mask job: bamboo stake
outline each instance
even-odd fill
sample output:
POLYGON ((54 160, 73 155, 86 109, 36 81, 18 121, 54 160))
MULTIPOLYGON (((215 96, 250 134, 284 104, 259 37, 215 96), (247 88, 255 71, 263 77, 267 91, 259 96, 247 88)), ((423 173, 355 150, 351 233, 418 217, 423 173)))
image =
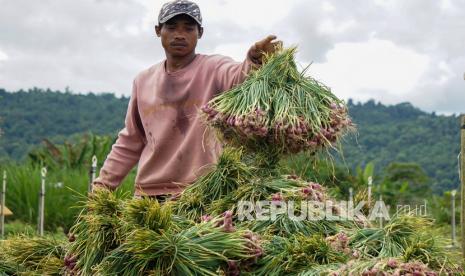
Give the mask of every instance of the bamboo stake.
POLYGON ((5 231, 4 226, 5 228, 5 224, 6 196, 6 185, 7 175, 5 169, 3 172, 3 179, 1 196, 0 201, 0 222, 1 234, 1 238, 4 239, 5 235, 5 231))
POLYGON ((94 155, 92 158, 92 163, 91 167, 90 180, 89 184, 88 189, 89 194, 93 192, 93 183, 96 178, 97 163, 98 161, 96 156, 94 155))
POLYGON ((460 170, 461 186, 461 236, 462 252, 462 256, 465 264, 465 156, 464 158, 465 150, 465 115, 462 115, 461 120, 461 160, 460 170))
MULTIPOLYGON (((379 228, 383 228, 383 218, 382 215, 379 219, 379 228)), ((383 200, 383 198, 381 194, 379 197, 379 201, 382 202, 383 200)))
POLYGON ((372 186, 373 180, 372 176, 369 176, 368 179, 368 205, 369 209, 371 205, 372 189, 372 186))
POLYGON ((354 200, 353 195, 353 188, 349 188, 349 202, 352 202, 352 205, 354 200))
POLYGON ((455 202, 456 190, 452 190, 454 191, 451 191, 451 198, 452 214, 451 218, 452 234, 451 236, 452 240, 452 246, 455 247, 456 245, 456 234, 455 209, 455 202))
POLYGON ((43 236, 44 232, 44 221, 45 209, 44 211, 45 205, 45 185, 47 170, 44 166, 41 171, 41 182, 39 198, 39 213, 38 232, 39 236, 43 236))

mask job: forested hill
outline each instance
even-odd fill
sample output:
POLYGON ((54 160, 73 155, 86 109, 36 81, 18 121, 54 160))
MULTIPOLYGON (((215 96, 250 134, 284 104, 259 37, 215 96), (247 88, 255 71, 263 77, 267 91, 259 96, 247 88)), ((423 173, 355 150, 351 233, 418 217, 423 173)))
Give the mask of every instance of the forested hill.
POLYGON ((25 91, 21 90, 13 93, 0 89, 0 128, 3 134, 0 140, 0 156, 8 156, 16 159, 20 159, 45 137, 57 141, 63 140, 73 134, 85 132, 92 132, 96 134, 115 134, 122 126, 129 98, 118 98, 109 93, 96 95, 91 93, 83 95, 65 92, 36 89, 25 91))
MULTIPOLYGON (((432 179, 435 192, 458 186, 457 165, 457 157, 459 150, 459 118, 455 116, 440 116, 422 111, 407 103, 389 106, 371 101, 362 104, 349 101, 350 113, 358 128, 357 136, 346 140, 344 148, 344 155, 347 164, 351 167, 375 160, 377 168, 381 169, 391 162, 414 162, 420 164, 432 179)), ((0 128, 3 132, 0 142, 0 160, 9 158, 20 160, 36 145, 44 138, 60 141, 74 134, 86 132, 92 132, 96 134, 116 134, 123 124, 128 98, 118 98, 111 94, 75 94, 64 92, 36 89, 11 93, 0 89, 0 128)))
POLYGON ((414 162, 419 164, 428 174, 432 179, 433 191, 441 191, 459 187, 458 166, 457 157, 460 151, 460 117, 455 115, 447 116, 424 112, 408 103, 388 106, 370 101, 363 104, 354 104, 349 100, 349 112, 358 126, 358 133, 356 138, 348 139, 344 148, 344 154, 348 164, 352 166, 361 162, 368 162, 374 160, 378 168, 382 168, 392 162, 414 162))

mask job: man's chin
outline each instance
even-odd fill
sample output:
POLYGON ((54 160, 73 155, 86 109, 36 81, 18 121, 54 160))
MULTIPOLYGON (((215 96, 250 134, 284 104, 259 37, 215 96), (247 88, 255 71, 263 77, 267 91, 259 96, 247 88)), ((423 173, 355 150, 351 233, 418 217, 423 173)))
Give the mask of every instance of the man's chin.
POLYGON ((188 56, 193 52, 183 51, 170 51, 170 55, 173 57, 181 58, 184 57, 188 56))

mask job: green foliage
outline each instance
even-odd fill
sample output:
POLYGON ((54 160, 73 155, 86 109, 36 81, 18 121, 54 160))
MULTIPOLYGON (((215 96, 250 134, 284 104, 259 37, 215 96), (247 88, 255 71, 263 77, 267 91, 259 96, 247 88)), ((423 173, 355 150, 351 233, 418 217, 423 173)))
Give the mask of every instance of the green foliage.
POLYGON ((0 156, 19 160, 24 159, 31 150, 45 138, 49 139, 53 142, 61 142, 73 135, 79 133, 90 132, 100 135, 104 134, 115 136, 116 132, 124 126, 124 117, 127 108, 128 98, 117 98, 111 94, 96 95, 92 93, 86 94, 73 94, 69 92, 63 93, 57 91, 45 90, 34 88, 26 91, 20 90, 13 93, 0 89, 0 117, 3 119, 0 124, 4 134, 0 140, 0 156))
POLYGON ((352 238, 352 246, 367 256, 372 257, 393 257, 401 255, 404 249, 408 246, 407 242, 414 234, 416 225, 410 224, 408 218, 397 222, 398 221, 390 222, 385 228, 364 228, 359 230, 352 238))
POLYGON ((457 265, 449 265, 433 271, 429 266, 419 261, 404 262, 401 258, 373 258, 371 259, 362 259, 352 260, 346 264, 331 264, 324 266, 317 266, 298 275, 301 276, 309 276, 332 275, 463 275, 463 270, 457 265))
POLYGON ((148 198, 140 199, 120 200, 114 194, 103 189, 97 189, 85 204, 85 207, 72 231, 75 240, 71 242, 69 254, 76 262, 76 268, 84 275, 191 275, 218 275, 214 272, 229 260, 244 259, 253 257, 247 244, 249 240, 244 237, 245 231, 227 232, 217 226, 220 218, 204 223, 190 225, 179 223, 175 217, 171 215, 171 207, 170 202, 162 206, 156 201, 148 198))
POLYGON ((159 202, 151 199, 147 197, 141 199, 135 198, 127 201, 124 207, 125 207, 123 213, 124 220, 128 225, 140 227, 144 227, 156 232, 161 232, 165 229, 167 229, 171 226, 172 222, 171 206, 167 204, 160 206, 159 202))
MULTIPOLYGON (((456 115, 446 116, 426 113, 407 103, 390 106, 386 106, 371 100, 365 103, 355 103, 349 99, 349 114, 357 126, 358 134, 346 139, 343 145, 344 160, 340 162, 352 169, 373 161, 378 171, 393 162, 418 163, 425 171, 430 179, 429 185, 435 193, 456 188, 459 182, 456 170, 459 147, 459 119, 456 115)), ((85 95, 81 94, 61 93, 57 91, 43 90, 34 88, 27 91, 22 90, 12 93, 0 89, 0 125, 4 134, 0 140, 0 160, 12 159, 21 160, 45 138, 54 143, 62 143, 73 134, 88 132, 115 136, 116 132, 122 128, 129 98, 117 98, 111 94, 96 95, 91 93, 85 95)))
POLYGON ((287 159, 283 163, 289 167, 284 172, 292 172, 312 181, 323 183, 331 189, 331 194, 337 198, 347 200, 349 193, 349 189, 353 188, 355 198, 361 200, 367 200, 366 195, 368 184, 368 177, 373 176, 373 182, 372 195, 377 198, 380 194, 388 205, 395 206, 398 204, 423 204, 423 200, 430 197, 431 192, 430 179, 419 165, 414 163, 391 163, 385 168, 376 172, 374 162, 369 162, 363 167, 359 165, 354 169, 350 169, 340 165, 335 166, 330 162, 324 160, 312 160, 306 154, 301 154, 287 159))
POLYGON ((445 245, 442 238, 438 237, 432 230, 433 224, 432 220, 428 218, 416 216, 412 213, 406 213, 400 212, 393 217, 383 228, 366 228, 360 229, 353 234, 351 238, 351 246, 359 251, 365 256, 376 258, 380 258, 397 257, 402 256, 405 262, 417 260, 429 265, 430 268, 439 269, 446 264, 450 263, 449 256, 444 253, 443 249, 445 245))
POLYGON ((28 159, 33 164, 47 167, 50 170, 56 170, 65 168, 69 169, 90 168, 92 164, 91 161, 94 155, 98 161, 97 165, 101 166, 111 149, 112 144, 116 141, 112 136, 100 136, 89 134, 84 135, 75 137, 73 140, 79 140, 76 142, 70 141, 66 141, 62 144, 58 145, 53 143, 47 139, 43 140, 44 147, 37 148, 28 153, 28 159))
POLYGON ((383 171, 383 177, 380 184, 375 186, 378 195, 383 195, 383 200, 392 206, 399 204, 410 204, 410 205, 422 203, 425 198, 431 194, 431 188, 429 185, 429 178, 423 170, 418 164, 410 163, 390 163, 383 171))
POLYGON ((304 220, 300 221, 289 218, 288 214, 280 214, 276 216, 276 220, 272 221, 271 220, 255 221, 249 224, 252 231, 259 233, 263 233, 266 235, 273 235, 287 237, 291 236, 295 234, 311 235, 316 234, 329 235, 337 233, 341 228, 339 223, 326 220, 314 221, 308 220, 304 220))
POLYGON ((137 229, 126 239, 125 243, 108 255, 99 268, 103 275, 145 275, 144 272, 152 272, 152 275, 219 275, 214 271, 226 263, 228 258, 237 259, 250 257, 241 232, 227 233, 218 228, 213 227, 209 224, 202 223, 186 229, 176 232, 158 233, 148 229, 137 229))
POLYGON ((92 274, 93 267, 101 262, 107 253, 119 246, 123 238, 121 231, 120 232, 122 222, 121 217, 123 208, 121 200, 113 193, 108 192, 103 189, 96 189, 85 203, 83 208, 75 225, 71 228, 71 232, 75 237, 75 241, 71 243, 69 255, 74 259, 77 259, 76 267, 87 275, 92 274))
POLYGON ((350 168, 373 161, 379 170, 394 162, 409 163, 417 163, 423 168, 430 179, 429 185, 435 193, 456 188, 459 182, 457 171, 457 156, 459 152, 460 141, 459 132, 459 117, 455 115, 446 116, 426 113, 414 107, 409 102, 391 106, 386 106, 372 100, 363 104, 359 103, 354 105, 353 101, 348 101, 349 113, 357 125, 358 135, 346 140, 343 146, 345 159, 350 168))
POLYGON ((15 221, 6 221, 5 228, 5 236, 7 237, 17 235, 26 235, 35 233, 38 229, 34 226, 29 224, 27 224, 18 220, 13 220, 15 221))
POLYGON ((326 242, 324 237, 320 235, 313 235, 309 236, 301 235, 295 235, 287 239, 275 236, 271 240, 265 247, 266 256, 258 263, 262 266, 256 271, 258 275, 295 275, 300 271, 305 268, 333 263, 340 263, 345 262, 348 258, 343 253, 334 249, 326 242))
POLYGON ((368 185, 368 180, 370 176, 373 177, 374 175, 374 164, 373 162, 369 162, 365 167, 363 170, 359 165, 358 167, 357 165, 355 179, 356 177, 356 183, 355 183, 357 188, 360 187, 367 187, 368 185))
MULTIPOLYGON (((431 212, 437 223, 442 224, 451 224, 452 214, 452 197, 451 192, 444 192, 444 194, 440 196, 438 195, 433 195, 429 200, 431 212)), ((455 197, 455 211, 456 225, 459 230, 460 226, 460 193, 459 191, 455 197)))
POLYGON ((444 248, 444 244, 441 244, 441 239, 433 235, 426 234, 428 236, 424 235, 419 235, 414 238, 409 245, 404 251, 403 258, 406 262, 414 260, 417 260, 429 265, 429 267, 434 268, 440 268, 446 260, 443 255, 442 248, 444 248))
MULTIPOLYGON (((352 223, 347 225, 329 224, 318 221, 307 224, 296 224, 282 215, 273 225, 233 222, 233 211, 225 212, 222 217, 202 217, 203 222, 196 224, 181 216, 190 212, 200 201, 207 214, 218 214, 227 209, 234 209, 233 203, 239 200, 301 200, 315 197, 322 201, 333 197, 346 198, 349 186, 355 188, 358 196, 365 196, 368 175, 375 175, 375 193, 381 194, 389 201, 425 197, 430 190, 438 169, 437 163, 425 171, 410 159, 417 158, 421 164, 421 137, 433 137, 422 124, 437 116, 430 116, 405 104, 390 107, 378 106, 372 107, 373 101, 359 107, 371 111, 353 116, 360 127, 373 130, 371 137, 354 150, 348 141, 349 154, 345 153, 347 168, 336 165, 330 160, 318 160, 315 156, 301 155, 296 158, 291 157, 276 166, 276 160, 266 160, 267 152, 255 159, 242 156, 240 151, 226 151, 215 168, 191 187, 185 210, 178 213, 181 200, 176 203, 169 202, 162 206, 149 199, 121 201, 121 196, 102 190, 97 190, 83 206, 74 209, 76 201, 85 199, 88 180, 89 155, 96 153, 91 148, 102 149, 101 154, 108 151, 109 141, 92 144, 85 138, 58 145, 68 134, 46 142, 45 148, 33 151, 29 156, 31 161, 21 166, 12 164, 1 167, 7 169, 9 177, 7 204, 15 213, 15 217, 32 224, 37 220, 37 212, 40 164, 48 166, 51 172, 47 177, 46 210, 46 225, 50 228, 64 227, 66 231, 80 213, 79 219, 70 232, 70 250, 66 256, 63 241, 56 242, 30 237, 0 241, 0 273, 28 272, 32 270, 44 274, 60 274, 64 264, 69 270, 80 269, 82 274, 123 275, 217 275, 226 272, 234 276, 239 266, 246 269, 241 272, 266 275, 294 275, 302 271, 306 275, 316 275, 329 270, 349 268, 356 274, 400 267, 408 272, 421 265, 424 272, 427 266, 439 270, 452 268, 442 242, 431 230, 433 225, 430 219, 408 215, 395 217, 380 228, 370 226, 359 229, 352 223), (174 216, 170 213, 171 204, 179 204, 174 216), (329 193, 319 185, 308 180, 319 182, 330 187, 329 193), (369 149, 374 155, 362 153, 363 160, 359 155, 361 151, 369 149), (275 164, 265 174, 257 171, 275 164), (416 134, 410 134, 404 126, 410 126, 416 134), (249 226, 258 233, 245 231, 249 226), (410 152, 409 146, 414 147, 417 152, 410 152), (383 148, 390 148, 389 152, 383 152, 383 148), (391 141, 384 141, 386 135, 391 141), (350 242, 345 232, 351 236, 350 242)), ((437 200, 437 206, 447 206, 445 201, 437 200)), ((132 190, 134 181, 133 176, 128 182, 132 190)), ((64 98, 73 99, 69 94, 64 94, 64 98)), ((27 141, 28 146, 38 142, 27 141)), ((450 168, 444 169, 451 175, 450 168)), ((450 116, 442 121, 452 120, 450 116)))
POLYGON ((206 213, 205 207, 213 201, 222 199, 243 185, 249 182, 253 174, 251 168, 243 162, 243 151, 231 148, 225 148, 218 160, 217 164, 211 166, 205 174, 196 180, 194 184, 187 187, 185 191, 177 202, 175 208, 178 213, 181 213, 190 219, 197 220, 206 213))
MULTIPOLYGON (((77 203, 87 192, 89 179, 89 175, 86 169, 65 169, 48 172, 46 180, 45 211, 45 226, 47 231, 54 231, 61 226, 66 233, 74 222, 80 210, 77 203)), ((6 166, 0 167, 1 170, 5 169, 7 173, 7 189, 6 204, 14 214, 12 219, 16 219, 36 226, 38 213, 39 191, 41 180, 40 171, 40 167, 29 164, 18 165, 14 164, 6 166)), ((135 172, 133 171, 124 181, 120 190, 122 196, 125 192, 133 190, 135 172)))
POLYGON ((52 237, 16 236, 0 243, 0 250, 3 254, 0 254, 0 274, 2 271, 2 265, 14 270, 16 272, 30 273, 26 275, 63 275, 63 271, 64 265, 63 261, 66 250, 65 246, 66 242, 62 239, 56 239, 52 237))

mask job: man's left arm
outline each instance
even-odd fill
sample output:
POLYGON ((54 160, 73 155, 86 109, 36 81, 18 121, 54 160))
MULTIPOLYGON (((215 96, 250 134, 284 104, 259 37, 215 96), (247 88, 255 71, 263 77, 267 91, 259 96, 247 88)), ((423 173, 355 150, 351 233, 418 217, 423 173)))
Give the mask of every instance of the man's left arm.
POLYGON ((247 53, 246 59, 241 63, 236 62, 230 58, 224 57, 220 60, 216 66, 216 72, 217 84, 220 91, 224 91, 228 90, 244 81, 251 70, 260 67, 262 64, 264 55, 275 51, 282 45, 282 41, 274 41, 277 36, 271 35, 264 39, 254 43, 247 53))

